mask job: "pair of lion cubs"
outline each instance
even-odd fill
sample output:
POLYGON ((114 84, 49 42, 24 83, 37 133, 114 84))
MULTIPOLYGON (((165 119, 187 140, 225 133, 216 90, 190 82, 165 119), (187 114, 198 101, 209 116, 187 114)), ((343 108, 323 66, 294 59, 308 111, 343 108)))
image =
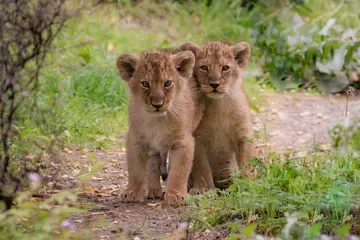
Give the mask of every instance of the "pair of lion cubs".
POLYGON ((162 191, 160 181, 160 165, 169 152, 169 175, 166 181, 165 204, 183 204, 187 196, 187 183, 194 192, 200 192, 217 187, 223 188, 227 183, 223 183, 237 167, 244 167, 252 155, 252 144, 250 140, 252 133, 250 110, 247 96, 244 90, 241 76, 241 69, 247 65, 250 49, 249 43, 241 42, 231 46, 218 42, 210 42, 200 47, 193 43, 183 43, 179 49, 171 51, 153 51, 136 56, 131 54, 123 54, 118 57, 116 64, 122 79, 128 83, 129 90, 129 129, 126 142, 129 180, 127 188, 121 193, 121 202, 142 202, 147 198, 162 197, 162 191))

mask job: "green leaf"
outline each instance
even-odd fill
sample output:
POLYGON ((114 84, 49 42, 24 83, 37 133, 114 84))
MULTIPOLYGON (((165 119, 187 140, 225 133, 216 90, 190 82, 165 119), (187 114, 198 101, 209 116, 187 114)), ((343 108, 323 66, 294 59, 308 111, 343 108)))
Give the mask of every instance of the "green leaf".
POLYGON ((352 60, 354 53, 358 50, 360 43, 350 46, 348 46, 346 55, 345 56, 345 65, 348 65, 352 60))
POLYGON ((317 58, 321 56, 321 54, 320 50, 315 47, 310 47, 305 53, 305 63, 308 65, 312 65, 316 62, 317 58))
POLYGON ((316 62, 316 66, 319 71, 323 73, 330 74, 334 73, 336 74, 342 71, 345 61, 346 47, 348 46, 344 45, 339 48, 340 49, 335 50, 334 56, 333 57, 330 61, 322 62, 318 60, 316 62))
POLYGON ((336 48, 338 48, 338 44, 339 45, 337 41, 333 40, 326 42, 323 47, 323 59, 327 59, 331 57, 333 57, 334 53, 336 48))
POLYGON ((251 165, 255 167, 261 165, 262 163, 261 164, 261 159, 257 157, 252 157, 249 161, 251 165))
POLYGON ((348 233, 350 232, 351 226, 348 224, 346 224, 342 226, 337 230, 336 235, 337 236, 341 238, 345 238, 348 233))
POLYGON ((79 181, 84 184, 88 183, 96 173, 97 173, 105 167, 106 163, 105 161, 99 161, 93 166, 92 167, 90 172, 88 173, 82 174, 84 175, 79 176, 79 181))
POLYGON ((240 231, 240 224, 237 222, 231 222, 230 224, 229 222, 229 227, 232 233, 239 233, 240 231))
POLYGON ((228 189, 230 192, 237 192, 239 189, 237 184, 235 183, 231 185, 230 185, 228 189))
POLYGON ((329 32, 330 29, 335 25, 336 21, 336 19, 334 18, 330 18, 327 22, 325 26, 321 29, 320 34, 320 35, 327 36, 328 36, 329 32))
POLYGON ((67 130, 64 131, 64 132, 67 137, 70 138, 71 138, 71 135, 69 131, 67 130))
POLYGON ((237 240, 238 239, 236 235, 232 235, 228 237, 227 236, 226 240, 237 240))
POLYGON ((322 225, 321 223, 317 223, 315 224, 308 229, 308 236, 312 238, 316 238, 319 233, 320 233, 322 225))
POLYGON ((253 237, 252 236, 255 232, 257 225, 255 224, 251 224, 247 226, 242 230, 242 235, 247 238, 253 237))

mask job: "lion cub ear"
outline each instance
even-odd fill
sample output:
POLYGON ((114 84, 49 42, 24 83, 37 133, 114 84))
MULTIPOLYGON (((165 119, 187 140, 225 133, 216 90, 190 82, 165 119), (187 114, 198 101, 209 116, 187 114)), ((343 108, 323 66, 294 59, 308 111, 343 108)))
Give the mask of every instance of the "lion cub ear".
POLYGON ((187 79, 191 77, 192 75, 192 70, 195 62, 195 58, 193 53, 190 51, 183 51, 171 56, 171 61, 180 75, 187 79))
POLYGON ((138 61, 138 57, 132 54, 121 54, 118 58, 116 62, 117 67, 121 77, 124 81, 129 81, 129 80, 134 74, 136 67, 136 65, 138 61))
POLYGON ((185 51, 185 50, 189 50, 193 53, 195 57, 199 55, 199 54, 202 50, 201 47, 200 47, 196 44, 192 42, 185 42, 180 45, 180 50, 185 51))
POLYGON ((237 62, 239 67, 241 68, 245 67, 248 63, 248 59, 250 55, 251 50, 250 46, 247 42, 243 41, 241 41, 232 46, 234 57, 237 62))

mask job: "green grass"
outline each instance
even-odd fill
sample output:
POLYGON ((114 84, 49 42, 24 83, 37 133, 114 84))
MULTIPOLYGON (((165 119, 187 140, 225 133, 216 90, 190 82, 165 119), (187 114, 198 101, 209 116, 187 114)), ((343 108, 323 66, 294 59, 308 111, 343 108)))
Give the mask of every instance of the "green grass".
POLYGON ((262 234, 280 234, 286 222, 286 214, 295 214, 299 220, 309 225, 319 224, 323 233, 334 235, 340 226, 347 224, 352 225, 351 232, 355 234, 360 234, 359 222, 360 178, 360 157, 351 155, 347 156, 337 156, 328 154, 324 156, 311 156, 301 159, 289 159, 281 160, 274 154, 271 164, 258 161, 252 161, 255 171, 254 176, 246 179, 235 175, 235 182, 227 191, 219 191, 220 195, 216 197, 202 196, 193 198, 191 202, 196 202, 199 207, 199 212, 195 211, 191 217, 195 230, 223 226, 236 226, 234 232, 251 224, 257 224, 256 232, 262 234))
MULTIPOLYGON (((41 149, 56 138, 61 145, 73 144, 79 147, 107 147, 116 146, 120 144, 109 139, 115 136, 123 135, 127 128, 127 88, 126 83, 121 81, 115 65, 115 60, 119 53, 126 52, 138 53, 152 49, 168 47, 176 47, 184 41, 193 41, 200 44, 210 40, 224 40, 232 42, 249 39, 247 32, 242 33, 237 24, 232 24, 230 20, 225 24, 220 22, 225 18, 234 19, 232 12, 223 4, 218 5, 219 9, 223 11, 222 18, 216 18, 216 11, 207 9, 205 4, 191 4, 186 6, 175 3, 154 4, 149 1, 144 1, 135 8, 129 5, 105 4, 94 8, 89 5, 84 5, 79 15, 74 17, 67 22, 63 30, 53 43, 52 51, 48 57, 47 65, 42 69, 36 109, 31 108, 32 103, 26 104, 20 114, 26 119, 18 128, 20 132, 20 136, 13 149, 15 153, 19 155, 28 152, 27 148, 34 150, 41 149), (194 21, 198 21, 196 28, 191 27, 194 21), (220 27, 213 28, 214 24, 220 27)), ((256 88, 255 80, 250 80, 248 86, 249 92, 254 93, 256 88)), ((256 109, 256 96, 252 100, 252 107, 256 109)))
POLYGON ((42 71, 40 82, 40 88, 37 98, 37 107, 34 113, 28 113, 30 103, 24 107, 23 114, 27 117, 21 128, 21 141, 17 142, 18 148, 15 147, 15 152, 29 147, 35 149, 47 144, 56 136, 60 139, 61 144, 74 144, 79 147, 102 147, 119 146, 119 142, 108 140, 112 137, 123 135, 127 128, 127 86, 119 77, 115 64, 115 60, 118 53, 126 51, 133 52, 140 52, 151 47, 156 37, 154 34, 149 34, 145 28, 135 29, 120 28, 118 10, 110 7, 100 8, 91 13, 83 11, 82 16, 74 18, 68 21, 65 27, 54 43, 52 52, 48 59, 48 64, 42 71), (108 49, 109 44, 113 44, 114 49, 108 49))
MULTIPOLYGON (((116 136, 123 135, 126 130, 127 87, 125 83, 120 80, 115 65, 115 60, 119 53, 126 52, 139 53, 147 50, 166 47, 176 47, 183 42, 192 41, 201 44, 211 40, 218 40, 233 43, 243 40, 252 42, 251 28, 258 20, 259 9, 248 12, 240 7, 240 0, 215 1, 209 9, 205 1, 188 1, 184 4, 166 1, 161 4, 155 4, 151 1, 142 1, 134 7, 127 1, 112 1, 118 3, 108 4, 101 4, 93 8, 90 3, 83 4, 80 13, 68 21, 63 30, 53 43, 52 51, 48 58, 47 65, 43 68, 40 83, 40 88, 37 98, 38 110, 31 109, 28 104, 24 106, 20 114, 26 121, 17 126, 20 131, 20 141, 16 142, 15 152, 21 152, 28 147, 35 149, 47 144, 57 137, 62 144, 74 144, 80 147, 109 147, 120 144, 108 139, 116 136), (100 138, 104 140, 93 141, 100 138)), ((249 76, 245 81, 253 109, 256 110, 261 100, 257 91, 259 87, 254 77, 249 76)), ((253 47, 253 53, 248 69, 257 68, 257 49, 253 47)), ((313 18, 319 17, 318 10, 324 6, 318 2, 312 6, 315 10, 313 18)), ((327 11, 331 12, 334 6, 328 6, 327 11)), ((73 2, 70 8, 79 7, 73 2)))
MULTIPOLYGON (((145 0, 135 7, 128 4, 106 4, 93 8, 85 6, 80 15, 69 20, 61 33, 55 40, 46 65, 42 70, 36 108, 32 109, 32 102, 26 103, 19 114, 25 119, 16 126, 20 134, 12 149, 15 155, 20 156, 41 152, 46 149, 51 142, 57 139, 57 145, 61 147, 74 146, 78 148, 104 148, 117 147, 122 144, 116 138, 123 135, 127 128, 127 86, 120 78, 116 69, 115 60, 119 53, 126 52, 139 53, 146 50, 165 47, 176 47, 182 42, 191 41, 201 44, 210 40, 218 40, 234 43, 241 40, 251 41, 250 27, 257 21, 255 11, 246 15, 239 5, 240 1, 230 1, 214 1, 216 5, 208 9, 202 0, 199 5, 192 1, 184 5, 168 2, 158 5, 145 0)), ((258 233, 278 233, 287 222, 285 213, 297 213, 299 219, 309 225, 320 224, 323 232, 334 234, 339 226, 353 225, 352 232, 359 233, 360 229, 356 228, 355 223, 359 223, 357 203, 359 199, 360 158, 355 156, 309 156, 304 159, 291 159, 281 160, 273 153, 271 164, 262 162, 253 162, 256 172, 251 179, 244 179, 240 176, 235 176, 237 182, 227 191, 223 192, 217 197, 202 196, 193 199, 199 206, 191 217, 195 230, 227 225, 235 234, 244 227, 256 223, 258 233)), ((245 81, 252 109, 257 110, 258 106, 263 100, 258 92, 259 86, 254 77, 250 75, 245 81)), ((313 19, 324 15, 320 10, 324 7, 320 1, 315 1, 313 19)), ((248 68, 256 68, 256 48, 248 68)), ((333 9, 326 4, 328 13, 333 9)), ((340 20, 346 22, 345 18, 340 20)))

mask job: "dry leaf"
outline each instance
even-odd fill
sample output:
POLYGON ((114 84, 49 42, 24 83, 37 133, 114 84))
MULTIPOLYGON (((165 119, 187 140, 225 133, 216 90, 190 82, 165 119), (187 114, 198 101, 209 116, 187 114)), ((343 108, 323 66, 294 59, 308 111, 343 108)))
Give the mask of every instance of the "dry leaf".
POLYGON ((84 190, 88 193, 94 194, 95 192, 95 191, 92 187, 88 187, 84 190))
POLYGON ((331 149, 331 144, 323 144, 319 146, 319 149, 322 151, 327 151, 331 149))
POLYGON ((161 202, 157 202, 159 203, 148 203, 148 206, 152 207, 156 207, 154 208, 161 206, 161 202))
POLYGON ((113 42, 109 42, 108 44, 107 51, 109 52, 113 50, 114 48, 113 44, 111 43, 113 42))

